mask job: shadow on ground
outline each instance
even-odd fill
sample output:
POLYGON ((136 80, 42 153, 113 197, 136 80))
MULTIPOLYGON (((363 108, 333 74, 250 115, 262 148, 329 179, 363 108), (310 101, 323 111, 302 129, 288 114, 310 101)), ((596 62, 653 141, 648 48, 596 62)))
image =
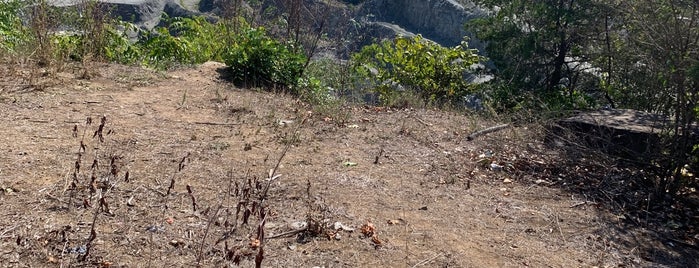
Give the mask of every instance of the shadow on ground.
POLYGON ((673 267, 699 267, 699 247, 697 243, 699 220, 699 195, 695 190, 698 182, 694 177, 682 192, 673 199, 668 195, 657 198, 654 191, 656 183, 661 180, 667 179, 649 165, 643 165, 636 161, 632 162, 599 153, 594 150, 578 146, 568 146, 562 149, 564 156, 550 163, 523 162, 514 167, 523 174, 537 173, 540 177, 549 178, 551 186, 586 198, 580 205, 588 205, 593 204, 603 211, 610 212, 600 217, 607 220, 609 228, 599 229, 597 235, 625 248, 632 248, 632 254, 646 262, 673 267))

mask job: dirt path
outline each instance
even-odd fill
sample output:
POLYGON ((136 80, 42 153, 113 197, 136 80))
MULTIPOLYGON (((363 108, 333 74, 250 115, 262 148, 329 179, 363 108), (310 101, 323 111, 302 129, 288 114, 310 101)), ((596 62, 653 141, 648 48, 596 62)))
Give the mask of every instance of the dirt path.
POLYGON ((496 159, 506 159, 511 152, 544 151, 537 142, 526 142, 522 129, 507 130, 470 143, 464 139, 473 130, 489 123, 472 117, 430 110, 390 110, 366 107, 347 107, 352 119, 342 126, 326 116, 312 113, 310 107, 287 96, 234 88, 218 79, 217 64, 209 63, 194 69, 180 70, 164 74, 123 66, 101 66, 100 76, 91 80, 68 79, 62 85, 37 92, 4 94, 1 104, 0 136, 3 152, 0 156, 0 214, 0 263, 7 267, 108 266, 114 267, 191 266, 197 263, 207 267, 219 267, 239 260, 243 268, 251 266, 256 255, 260 207, 264 207, 266 237, 292 230, 290 225, 304 221, 328 227, 323 230, 264 240, 264 267, 562 267, 671 266, 696 263, 691 254, 656 243, 657 252, 644 250, 649 236, 638 229, 625 233, 621 219, 585 196, 545 185, 558 183, 554 177, 515 174, 508 166, 500 173, 478 163, 480 155, 491 151, 496 159), (261 205, 254 195, 264 192, 269 171, 289 145, 277 171, 281 176, 270 183, 268 199, 261 205), (103 144, 93 137, 103 115, 106 119, 103 144), (74 168, 84 130, 85 146, 79 173, 74 168), (366 237, 360 230, 369 221, 374 225, 376 238, 366 237), (355 229, 351 232, 331 228, 336 221, 355 229), (248 224, 242 224, 246 208, 251 211, 248 224), (85 126, 86 117, 92 118, 92 125, 85 126), (96 238, 90 238, 93 222, 96 238), (99 166, 90 169, 96 158, 99 166), (77 125, 77 137, 72 136, 77 125))

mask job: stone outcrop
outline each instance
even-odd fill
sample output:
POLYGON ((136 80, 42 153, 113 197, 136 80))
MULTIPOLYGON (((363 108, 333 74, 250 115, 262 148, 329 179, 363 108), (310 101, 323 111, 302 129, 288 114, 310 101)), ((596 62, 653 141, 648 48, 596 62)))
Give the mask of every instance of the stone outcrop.
POLYGON ((361 12, 366 16, 370 16, 370 20, 381 21, 400 26, 402 28, 414 33, 420 33, 425 37, 446 46, 452 46, 457 45, 462 41, 464 36, 470 36, 472 40, 470 42, 472 47, 479 48, 483 47, 479 41, 474 39, 464 28, 464 24, 468 21, 485 15, 485 11, 471 3, 471 4, 464 6, 453 0, 372 0, 365 2, 361 12))
MULTIPOLYGON (((151 29, 157 25, 160 21, 161 15, 168 0, 102 0, 101 2, 107 5, 108 9, 114 17, 131 22, 145 29, 151 29)), ((48 0, 49 4, 59 7, 66 7, 79 5, 82 1, 80 0, 48 0)))
MULTIPOLYGON (((582 113, 559 121, 549 129, 548 141, 558 143, 563 142, 580 146, 585 146, 617 156, 625 158, 638 160, 649 159, 660 153, 663 130, 672 123, 670 119, 662 115, 627 109, 611 109, 582 113)), ((694 144, 699 142, 699 129, 695 128, 690 139, 694 140, 694 144)))
MULTIPOLYGON (((163 13, 171 17, 189 17, 201 15, 209 16, 210 20, 214 20, 213 16, 208 15, 191 8, 197 5, 198 0, 176 1, 178 0, 100 0, 100 2, 106 4, 109 11, 113 17, 118 18, 124 21, 132 22, 144 30, 148 30, 152 29, 159 24, 163 13)), ((79 5, 83 0, 48 0, 49 4, 59 7, 67 7, 79 5)))
MULTIPOLYGON (((446 46, 458 45, 465 35, 469 35, 464 28, 464 23, 471 19, 486 15, 483 10, 471 3, 463 5, 454 0, 389 0, 339 1, 334 4, 327 2, 312 0, 306 0, 305 6, 315 6, 326 5, 325 10, 333 12, 329 19, 328 27, 342 28, 357 21, 364 23, 367 28, 390 35, 421 34, 425 37, 446 46)), ((150 30, 159 24, 162 12, 171 17, 181 16, 188 17, 202 15, 208 16, 212 20, 219 9, 217 0, 99 0, 108 5, 113 15, 127 21, 132 22, 144 29, 150 30)), ((49 0, 50 4, 61 7, 78 5, 82 0, 49 0)), ((471 40, 472 47, 483 48, 477 40, 471 40)), ((376 36, 381 38, 386 36, 376 36)))

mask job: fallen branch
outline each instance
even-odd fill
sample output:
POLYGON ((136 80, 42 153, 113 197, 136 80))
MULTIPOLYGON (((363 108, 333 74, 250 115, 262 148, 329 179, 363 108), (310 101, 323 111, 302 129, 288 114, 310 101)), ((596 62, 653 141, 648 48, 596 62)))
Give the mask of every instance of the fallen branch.
POLYGON ((584 205, 588 205, 588 204, 592 205, 596 205, 598 203, 594 202, 585 201, 581 202, 571 205, 569 208, 573 208, 584 205))
POLYGON ((300 233, 307 230, 307 226, 303 228, 285 232, 279 234, 273 235, 266 237, 267 239, 271 239, 283 237, 286 237, 300 233))
POLYGON ((439 253, 427 259, 421 261, 412 266, 412 268, 425 265, 435 260, 443 255, 442 253, 439 253))
POLYGON ((511 127, 511 125, 509 124, 503 124, 491 127, 490 127, 473 133, 468 136, 467 135, 467 140, 470 141, 479 136, 495 132, 511 127))
POLYGON ((204 125, 208 125, 223 126, 233 126, 240 125, 240 123, 229 123, 211 122, 184 122, 182 123, 187 123, 204 125))

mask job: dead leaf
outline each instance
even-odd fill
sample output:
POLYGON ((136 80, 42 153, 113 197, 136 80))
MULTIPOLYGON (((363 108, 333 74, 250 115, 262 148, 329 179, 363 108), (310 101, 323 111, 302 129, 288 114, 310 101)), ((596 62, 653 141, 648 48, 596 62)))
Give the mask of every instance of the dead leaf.
POLYGON ((360 232, 366 236, 367 237, 372 237, 375 233, 376 229, 374 225, 374 224, 369 221, 367 221, 367 223, 363 225, 360 229, 360 232))
POLYGON ((48 256, 48 263, 58 263, 58 259, 56 257, 52 256, 48 256))
POLYGON ((382 245, 382 241, 379 240, 378 237, 379 236, 373 235, 371 239, 373 243, 374 243, 376 248, 380 247, 382 245))
POLYGON ((253 249, 257 249, 261 244, 260 240, 255 238, 251 238, 251 240, 249 244, 249 246, 253 249))

